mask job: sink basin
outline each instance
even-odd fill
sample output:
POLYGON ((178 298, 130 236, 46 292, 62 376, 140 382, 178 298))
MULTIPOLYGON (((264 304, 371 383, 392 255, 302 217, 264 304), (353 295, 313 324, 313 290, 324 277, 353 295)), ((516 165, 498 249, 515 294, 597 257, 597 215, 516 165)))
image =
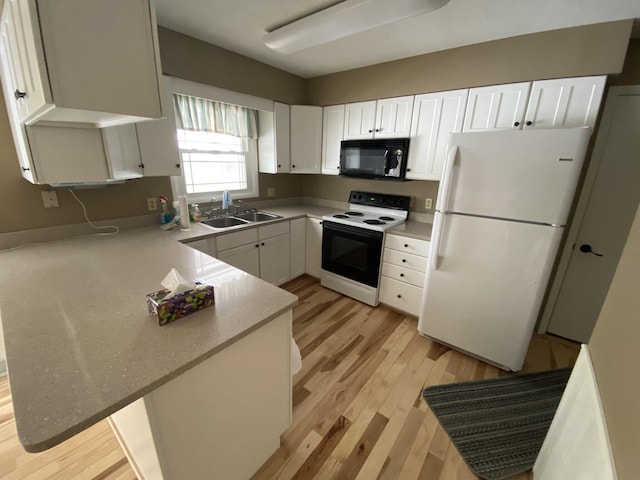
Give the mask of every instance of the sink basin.
POLYGON ((240 225, 244 225, 248 223, 248 222, 239 218, 231 217, 218 217, 220 218, 215 218, 207 220, 202 221, 201 223, 215 228, 225 228, 240 225))
POLYGON ((263 212, 256 211, 254 212, 248 212, 241 214, 235 215, 236 218, 242 219, 251 222, 258 222, 271 220, 281 218, 280 216, 263 212))

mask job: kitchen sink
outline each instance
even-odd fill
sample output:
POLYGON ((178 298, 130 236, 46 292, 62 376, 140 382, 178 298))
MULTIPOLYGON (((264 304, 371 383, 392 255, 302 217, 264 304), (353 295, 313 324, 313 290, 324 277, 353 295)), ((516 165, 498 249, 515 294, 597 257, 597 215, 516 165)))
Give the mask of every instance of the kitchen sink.
POLYGON ((240 218, 230 217, 217 217, 219 218, 214 218, 207 220, 200 221, 202 224, 210 226, 216 228, 223 228, 235 226, 240 225, 245 225, 249 222, 240 218))
POLYGON ((251 222, 259 222, 271 220, 281 218, 280 216, 273 214, 257 211, 252 212, 247 212, 233 216, 236 218, 242 219, 251 222))

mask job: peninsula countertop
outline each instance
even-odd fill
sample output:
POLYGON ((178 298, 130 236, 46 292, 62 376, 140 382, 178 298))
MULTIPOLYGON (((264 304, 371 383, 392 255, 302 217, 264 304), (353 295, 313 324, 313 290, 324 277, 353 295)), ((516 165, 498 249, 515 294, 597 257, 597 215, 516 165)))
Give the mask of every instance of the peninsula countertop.
POLYGON ((211 230, 196 224, 189 232, 159 230, 157 226, 128 230, 112 236, 92 236, 77 238, 0 253, 0 315, 3 324, 10 383, 19 438, 27 451, 36 452, 50 448, 148 393, 260 327, 295 305, 298 297, 180 243, 190 238, 204 235, 211 230), (148 314, 145 294, 162 289, 160 282, 173 266, 187 279, 201 280, 215 287, 215 306, 161 327, 148 314))

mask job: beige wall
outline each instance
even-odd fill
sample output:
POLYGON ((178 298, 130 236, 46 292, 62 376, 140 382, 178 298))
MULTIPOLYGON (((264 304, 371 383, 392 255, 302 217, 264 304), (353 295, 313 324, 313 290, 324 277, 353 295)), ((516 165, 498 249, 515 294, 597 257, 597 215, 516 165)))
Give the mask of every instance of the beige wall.
MULTIPOLYGON (((247 58, 160 27, 159 36, 163 69, 167 74, 267 98, 273 98, 288 103, 302 103, 305 81, 301 78, 247 58)), ((47 187, 32 185, 21 176, 4 103, 0 101, 0 203, 3 212, 0 216, 0 233, 52 226, 84 222, 81 208, 66 191, 58 191, 60 208, 45 209, 39 193, 47 187)), ((169 177, 152 177, 128 181, 124 184, 97 189, 79 191, 78 196, 86 203, 90 219, 99 220, 148 214, 145 198, 171 194, 169 177)), ((294 176, 284 176, 260 175, 260 196, 266 198, 266 187, 276 187, 276 197, 301 196, 301 180, 294 176)))
POLYGON ((638 455, 640 424, 640 411, 638 405, 640 394, 640 376, 636 368, 640 360, 638 349, 640 339, 640 207, 637 212, 618 266, 598 320, 589 343, 589 348, 601 397, 614 454, 619 480, 629 480, 636 479, 640 470, 640 459, 638 455))
POLYGON ((621 74, 613 78, 611 84, 616 86, 627 85, 636 85, 640 84, 640 38, 636 38, 631 40, 629 44, 627 54, 624 65, 623 70, 621 74))
POLYGON ((325 105, 396 96, 529 80, 616 73, 621 72, 633 21, 628 20, 527 35, 423 55, 310 79, 308 83, 308 99, 312 104, 325 105))

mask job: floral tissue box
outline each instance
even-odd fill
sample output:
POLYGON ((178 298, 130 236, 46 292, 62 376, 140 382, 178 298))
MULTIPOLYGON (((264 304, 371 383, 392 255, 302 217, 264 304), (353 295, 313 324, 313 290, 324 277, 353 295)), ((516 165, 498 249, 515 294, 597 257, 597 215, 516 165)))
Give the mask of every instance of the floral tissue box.
POLYGON ((161 326, 183 317, 187 316, 197 311, 214 305, 214 286, 196 283, 196 288, 175 296, 165 301, 163 299, 170 291, 165 289, 146 295, 149 313, 161 326))

